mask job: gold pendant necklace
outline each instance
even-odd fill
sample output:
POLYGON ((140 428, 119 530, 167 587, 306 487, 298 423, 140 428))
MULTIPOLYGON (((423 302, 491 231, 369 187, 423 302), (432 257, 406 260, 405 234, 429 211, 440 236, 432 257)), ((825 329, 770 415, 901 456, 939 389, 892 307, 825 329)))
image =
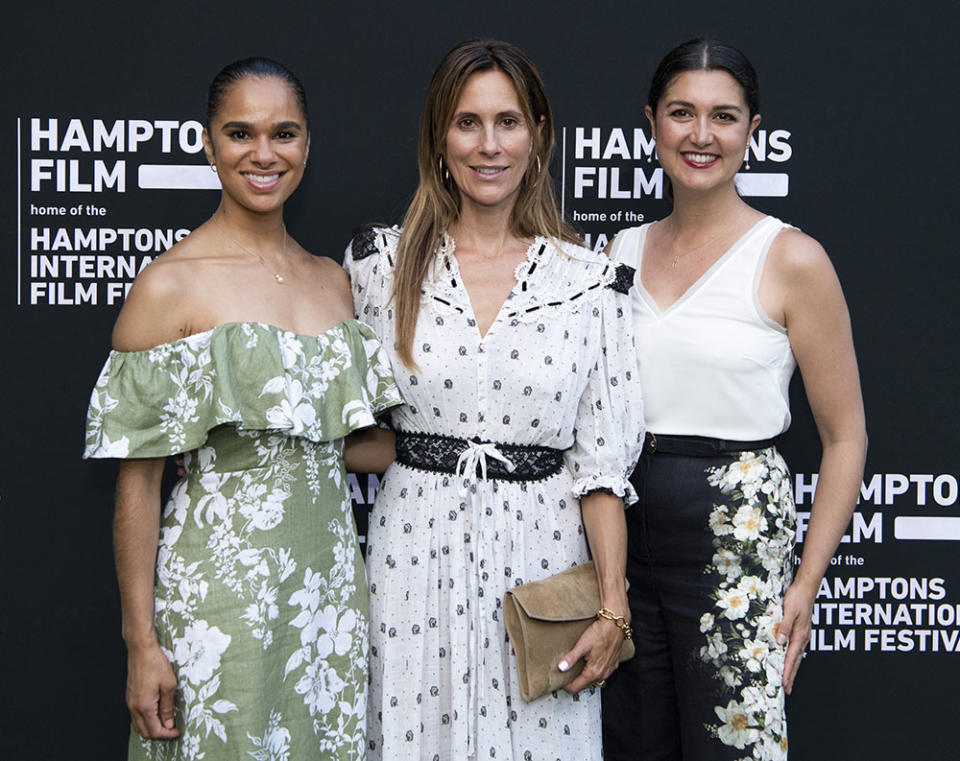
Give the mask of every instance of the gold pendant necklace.
POLYGON ((679 261, 683 258, 692 253, 695 253, 703 250, 711 246, 723 237, 725 233, 721 233, 720 235, 716 236, 705 243, 695 248, 674 255, 671 264, 671 269, 676 269, 679 261))
MULTIPOLYGON (((245 252, 257 258, 262 266, 270 273, 271 269, 267 264, 261 255, 255 251, 248 248, 240 243, 229 234, 216 213, 213 218, 221 228, 225 237, 236 246, 245 252)), ((273 278, 278 285, 284 285, 285 279, 278 271, 272 271, 273 278)), ((284 225, 283 230, 283 238, 282 251, 285 255, 286 247, 287 233, 284 225)))

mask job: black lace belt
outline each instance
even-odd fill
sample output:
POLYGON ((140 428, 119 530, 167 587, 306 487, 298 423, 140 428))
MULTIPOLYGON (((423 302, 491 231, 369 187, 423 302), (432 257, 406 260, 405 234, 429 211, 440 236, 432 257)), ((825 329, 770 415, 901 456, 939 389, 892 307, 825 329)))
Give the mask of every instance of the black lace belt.
POLYGON ((452 474, 474 481, 478 478, 514 481, 530 481, 543 479, 559 473, 563 466, 563 450, 543 446, 506 444, 423 433, 411 433, 398 431, 396 445, 397 461, 409 467, 432 472, 452 474))

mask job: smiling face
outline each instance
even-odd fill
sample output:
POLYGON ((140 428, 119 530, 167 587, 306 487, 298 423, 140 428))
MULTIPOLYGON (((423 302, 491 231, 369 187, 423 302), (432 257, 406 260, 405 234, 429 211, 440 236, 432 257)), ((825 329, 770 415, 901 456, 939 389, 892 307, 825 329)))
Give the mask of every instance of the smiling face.
POLYGON ((750 116, 741 85, 725 70, 697 71, 682 72, 671 81, 658 102, 656 115, 647 106, 646 111, 656 142, 659 161, 676 188, 708 190, 731 183, 742 163, 749 138, 760 121, 760 114, 750 116))
POLYGON ((487 70, 471 75, 464 86, 447 131, 443 161, 461 195, 461 203, 512 209, 517 197, 523 177, 529 166, 534 137, 520 104, 517 93, 509 77, 499 70, 487 70))
POLYGON ((204 135, 204 144, 208 159, 216 168, 223 187, 224 198, 255 212, 269 212, 281 207, 301 181, 309 147, 309 136, 304 115, 291 86, 277 77, 246 76, 230 87, 204 135))

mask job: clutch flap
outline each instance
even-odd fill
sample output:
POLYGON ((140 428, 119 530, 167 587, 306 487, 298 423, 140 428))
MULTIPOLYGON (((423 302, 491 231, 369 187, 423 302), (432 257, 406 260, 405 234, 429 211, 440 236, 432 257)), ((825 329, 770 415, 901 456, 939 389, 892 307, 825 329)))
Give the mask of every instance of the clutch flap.
POLYGON ((599 607, 599 590, 592 561, 586 562, 538 582, 527 583, 508 592, 519 606, 529 618, 549 622, 591 620, 595 618, 599 607))

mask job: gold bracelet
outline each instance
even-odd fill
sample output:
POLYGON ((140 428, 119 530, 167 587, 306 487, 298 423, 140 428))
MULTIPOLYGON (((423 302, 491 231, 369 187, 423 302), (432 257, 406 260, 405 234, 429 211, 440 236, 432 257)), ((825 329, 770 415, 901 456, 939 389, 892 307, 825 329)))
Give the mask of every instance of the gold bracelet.
POLYGON ((617 615, 605 607, 598 610, 596 616, 596 620, 603 618, 612 621, 621 631, 625 640, 632 640, 632 627, 623 616, 617 615))

